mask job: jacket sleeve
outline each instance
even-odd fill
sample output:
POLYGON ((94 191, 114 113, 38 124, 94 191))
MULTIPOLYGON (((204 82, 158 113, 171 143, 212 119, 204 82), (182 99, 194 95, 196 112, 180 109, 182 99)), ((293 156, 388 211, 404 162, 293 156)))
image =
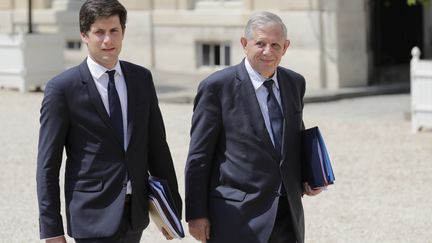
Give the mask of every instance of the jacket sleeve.
POLYGON ((62 219, 60 212, 60 200, 59 177, 59 173, 62 161, 62 157, 65 140, 68 128, 68 114, 66 101, 64 95, 58 87, 56 80, 52 80, 46 85, 45 93, 40 112, 40 125, 38 149, 36 178, 37 182, 37 191, 39 211, 40 237, 42 239, 58 236, 64 234, 62 219))
POLYGON ((222 124, 220 102, 216 91, 209 86, 204 80, 200 85, 194 103, 194 111, 192 119, 191 136, 189 151, 185 171, 185 196, 186 220, 204 217, 208 217, 208 208, 209 184, 212 166, 215 152, 220 135, 222 124))
POLYGON ((178 188, 178 184, 173 162, 169 147, 166 140, 166 135, 164 123, 158 103, 157 97, 154 85, 150 74, 150 80, 151 80, 149 89, 151 90, 150 95, 150 102, 149 125, 148 132, 149 130, 149 170, 151 175, 165 179, 168 183, 180 218, 182 214, 182 200, 178 188))

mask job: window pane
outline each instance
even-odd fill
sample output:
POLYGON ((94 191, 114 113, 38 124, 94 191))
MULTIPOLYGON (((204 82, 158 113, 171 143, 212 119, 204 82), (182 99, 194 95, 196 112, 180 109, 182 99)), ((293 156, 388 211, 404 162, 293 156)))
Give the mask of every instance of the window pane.
POLYGON ((70 50, 80 50, 81 46, 81 41, 67 41, 66 44, 66 48, 70 50))
POLYGON ((220 45, 214 45, 214 65, 221 65, 220 50, 220 45))
POLYGON ((210 45, 206 44, 203 44, 202 47, 202 59, 203 57, 202 64, 204 66, 209 66, 210 64, 210 45))
POLYGON ((74 49, 74 42, 70 41, 67 41, 66 46, 67 49, 74 49))
POLYGON ((230 64, 230 46, 227 45, 223 48, 225 48, 225 63, 223 63, 227 66, 231 65, 230 64))

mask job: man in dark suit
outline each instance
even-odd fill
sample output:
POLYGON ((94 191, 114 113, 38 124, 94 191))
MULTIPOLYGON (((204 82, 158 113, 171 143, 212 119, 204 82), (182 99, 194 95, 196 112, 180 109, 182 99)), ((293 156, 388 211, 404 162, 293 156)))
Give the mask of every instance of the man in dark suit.
POLYGON ((253 15, 248 22, 241 43, 247 57, 239 64, 214 73, 200 83, 195 101, 192 122, 190 148, 185 171, 186 201, 186 219, 189 225, 189 232, 198 240, 202 242, 233 243, 304 243, 304 218, 301 198, 303 194, 316 195, 321 190, 312 190, 308 184, 302 184, 300 150, 301 132, 304 128, 302 119, 303 99, 305 91, 305 80, 299 73, 278 66, 290 43, 287 37, 286 27, 278 16, 268 12, 260 12, 253 15))
POLYGON ((149 223, 148 210, 148 174, 167 180, 179 213, 181 209, 181 200, 178 190, 176 176, 171 156, 166 140, 164 125, 150 71, 140 66, 118 59, 124 35, 127 11, 117 0, 87 0, 81 8, 79 18, 82 41, 87 45, 89 55, 81 64, 66 71, 49 81, 46 87, 41 109, 37 172, 37 190, 39 207, 40 237, 48 242, 65 242, 60 205, 59 173, 62 161, 63 147, 66 151, 66 158, 64 186, 68 234, 78 242, 114 242, 139 243, 143 231, 149 223))

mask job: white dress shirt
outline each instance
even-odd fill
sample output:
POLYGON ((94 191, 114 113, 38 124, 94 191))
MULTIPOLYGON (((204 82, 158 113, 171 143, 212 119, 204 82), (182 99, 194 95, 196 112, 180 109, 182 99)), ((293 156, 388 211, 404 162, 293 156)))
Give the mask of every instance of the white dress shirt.
POLYGON ((255 92, 265 124, 267 130, 274 145, 274 140, 269 117, 267 103, 267 99, 268 93, 267 88, 263 85, 266 80, 271 79, 275 82, 272 88, 273 92, 282 111, 280 91, 278 82, 277 77, 277 69, 271 78, 266 78, 253 69, 249 62, 247 58, 245 58, 245 66, 255 90, 255 92))
MULTIPOLYGON (((110 114, 108 96, 108 87, 109 77, 107 73, 108 69, 96 63, 89 55, 87 59, 87 64, 94 81, 97 89, 100 95, 105 108, 108 114, 110 114)), ((122 112, 123 127, 124 137, 124 149, 126 152, 128 144, 127 121, 127 89, 123 73, 121 69, 119 61, 118 60, 113 69, 109 69, 116 71, 114 76, 116 89, 119 96, 122 112)), ((130 181, 128 181, 127 186, 127 194, 131 194, 132 190, 130 181)))

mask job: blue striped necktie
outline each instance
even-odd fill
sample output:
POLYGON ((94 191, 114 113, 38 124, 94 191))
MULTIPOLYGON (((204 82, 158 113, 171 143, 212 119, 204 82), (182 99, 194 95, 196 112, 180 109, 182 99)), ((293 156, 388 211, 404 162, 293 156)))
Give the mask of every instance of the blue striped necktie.
POLYGON ((275 96, 273 92, 273 87, 274 81, 271 79, 264 81, 264 86, 266 87, 268 92, 267 101, 268 112, 271 128, 275 150, 277 151, 280 156, 281 154, 282 131, 283 129, 283 115, 281 109, 275 96))

